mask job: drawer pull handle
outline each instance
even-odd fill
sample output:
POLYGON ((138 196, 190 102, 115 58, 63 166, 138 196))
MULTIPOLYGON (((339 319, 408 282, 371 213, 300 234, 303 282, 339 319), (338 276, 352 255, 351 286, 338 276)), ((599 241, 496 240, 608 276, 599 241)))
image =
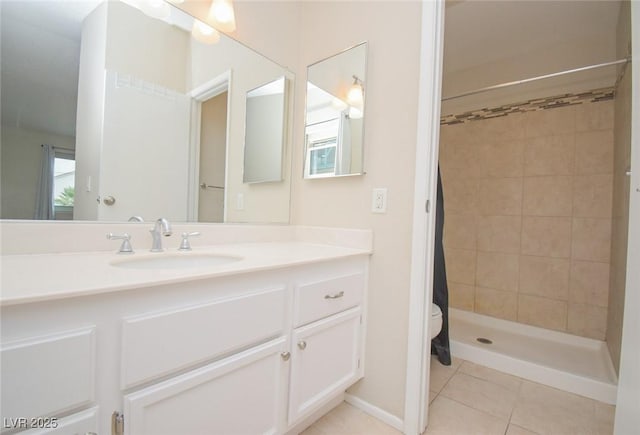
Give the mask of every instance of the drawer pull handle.
POLYGON ((288 361, 290 358, 290 352, 283 352, 281 353, 281 357, 284 361, 288 361))
POLYGON ((303 350, 307 347, 307 343, 305 341, 301 341, 297 344, 299 348, 299 349, 303 350))
POLYGON ((323 297, 326 299, 336 299, 340 298, 344 296, 344 291, 341 291, 337 293, 332 295, 328 294, 323 297))

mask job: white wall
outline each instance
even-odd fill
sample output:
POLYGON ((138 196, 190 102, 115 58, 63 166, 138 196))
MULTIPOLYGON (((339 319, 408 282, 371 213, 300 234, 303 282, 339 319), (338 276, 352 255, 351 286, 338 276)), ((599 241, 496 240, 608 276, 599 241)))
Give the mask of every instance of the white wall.
POLYGON ((42 156, 42 149, 40 145, 47 144, 68 149, 73 149, 75 145, 75 138, 73 137, 7 126, 2 126, 1 141, 2 146, 0 159, 1 163, 0 182, 1 193, 0 214, 0 219, 34 219, 36 195, 42 156))
POLYGON ((293 154, 292 219, 293 224, 354 228, 369 228, 374 230, 374 248, 369 279, 368 333, 367 337, 365 378, 350 390, 352 394, 398 417, 403 418, 407 345, 409 284, 414 171, 415 163, 417 96, 420 50, 421 6, 419 2, 318 2, 300 2, 301 14, 299 35, 300 55, 296 85, 295 149, 293 154), (329 179, 302 180, 302 171, 304 139, 303 128, 306 66, 364 41, 368 41, 367 95, 364 140, 364 176, 329 179), (388 187, 388 210, 386 214, 371 214, 372 187, 388 187), (403 28, 390 30, 390 17, 403 28))

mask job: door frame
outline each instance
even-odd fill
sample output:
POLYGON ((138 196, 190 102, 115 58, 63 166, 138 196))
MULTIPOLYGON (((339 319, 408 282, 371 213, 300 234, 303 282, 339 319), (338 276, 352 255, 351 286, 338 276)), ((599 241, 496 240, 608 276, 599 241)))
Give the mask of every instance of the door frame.
POLYGON ((227 196, 228 174, 229 142, 231 106, 232 69, 229 69, 216 77, 193 89, 189 94, 191 98, 191 131, 189 143, 189 168, 187 218, 189 222, 198 222, 199 190, 200 145, 201 125, 201 109, 202 103, 226 91, 227 93, 227 104, 226 108, 227 114, 225 138, 225 177, 223 207, 223 222, 227 222, 227 196))
POLYGON ((404 433, 408 435, 417 435, 423 433, 427 425, 428 416, 430 361, 430 343, 429 336, 431 305, 433 290, 433 267, 425 267, 434 262, 435 224, 435 209, 437 194, 437 177, 439 142, 439 127, 441 96, 444 29, 444 1, 422 0, 422 20, 419 87, 418 92, 418 109, 412 238, 411 268, 409 300, 409 320, 404 421, 404 433))

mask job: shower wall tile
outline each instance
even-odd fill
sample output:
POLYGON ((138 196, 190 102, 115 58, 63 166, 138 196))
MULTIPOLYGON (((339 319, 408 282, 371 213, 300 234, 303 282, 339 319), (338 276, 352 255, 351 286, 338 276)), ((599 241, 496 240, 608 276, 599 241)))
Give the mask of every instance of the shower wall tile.
POLYGON ((517 293, 480 287, 476 287, 475 311, 482 314, 513 321, 517 320, 517 310, 518 298, 517 293))
POLYGON ((573 218, 572 245, 572 258, 579 260, 588 260, 602 262, 609 262, 610 258, 611 226, 611 219, 573 218))
POLYGON ((573 211, 573 216, 578 217, 611 218, 612 214, 613 188, 613 174, 602 174, 598 175, 574 176, 573 211))
POLYGON ((443 240, 446 247, 457 249, 463 249, 472 250, 476 249, 476 218, 472 215, 459 215, 451 214, 446 216, 443 240))
POLYGON ((477 255, 476 276, 476 285, 487 288, 510 291, 514 292, 518 290, 519 262, 519 255, 515 254, 491 253, 478 251, 477 255))
POLYGON ((579 335, 600 340, 604 340, 606 334, 607 316, 607 308, 584 304, 570 304, 568 314, 568 332, 579 335))
POLYGON ((521 216, 481 216, 477 218, 477 249, 480 251, 491 252, 512 253, 516 254, 520 252, 521 216))
POLYGON ((479 202, 478 206, 479 214, 485 216, 505 215, 506 216, 520 215, 522 208, 522 178, 511 178, 481 179, 479 182, 479 189, 478 194, 479 202))
POLYGON ((445 249, 445 257, 448 282, 454 282, 464 284, 475 285, 476 250, 445 249))
POLYGON ((475 289, 474 285, 469 285, 452 282, 448 282, 449 300, 449 304, 451 307, 470 311, 474 311, 475 289))
POLYGON ((613 133, 611 129, 607 130, 591 131, 576 133, 576 142, 575 173, 578 175, 603 174, 611 174, 613 170, 613 133))
POLYGON ((566 330, 567 324, 567 302, 522 294, 518 298, 518 308, 517 319, 519 322, 550 329, 559 330, 566 330))
POLYGON ((571 303, 589 304, 604 307, 608 306, 610 267, 609 263, 604 263, 577 261, 573 261, 571 269, 570 298, 571 303))
POLYGON ((475 215, 478 212, 476 207, 478 195, 478 181, 473 179, 457 178, 446 178, 446 182, 443 180, 443 196, 445 199, 444 203, 445 211, 445 215, 450 213, 455 214, 475 215))
POLYGON ((479 157, 479 149, 475 139, 469 138, 462 142, 454 142, 448 143, 440 149, 441 159, 441 170, 446 173, 448 177, 464 177, 468 178, 479 177, 481 174, 481 167, 479 157))
POLYGON ((522 114, 511 114, 513 115, 497 117, 486 119, 482 122, 470 123, 475 124, 475 128, 474 132, 480 141, 502 142, 518 140, 525 138, 526 115, 522 114))
POLYGON ((567 259, 561 259, 544 257, 524 256, 520 256, 519 293, 526 294, 567 301, 569 297, 570 267, 570 261, 567 259))
POLYGON ((573 175, 575 147, 575 133, 569 133, 562 135, 541 137, 526 139, 524 147, 524 176, 530 176, 555 175, 573 175))
POLYGON ((614 124, 614 101, 607 101, 596 104, 583 104, 576 106, 576 132, 595 130, 612 129, 614 124))
POLYGON ((524 166, 524 140, 511 140, 503 142, 493 142, 489 141, 481 143, 478 147, 481 170, 483 176, 499 178, 512 177, 519 177, 523 176, 524 166))
POLYGON ((544 256, 558 258, 568 258, 571 253, 571 218, 567 217, 523 217, 522 246, 521 253, 525 255, 544 256))
POLYGON ((572 216, 572 176, 545 176, 543 177, 526 177, 524 180, 523 207, 522 214, 529 216, 572 216))
POLYGON ((527 113, 525 119, 525 137, 528 138, 557 135, 567 133, 571 133, 575 131, 575 106, 569 106, 550 110, 543 110, 527 113))

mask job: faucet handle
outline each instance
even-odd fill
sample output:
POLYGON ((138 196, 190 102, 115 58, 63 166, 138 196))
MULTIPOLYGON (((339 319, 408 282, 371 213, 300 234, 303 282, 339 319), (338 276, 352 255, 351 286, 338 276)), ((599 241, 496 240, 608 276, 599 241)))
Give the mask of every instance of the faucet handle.
POLYGON ((110 240, 123 240, 119 250, 116 252, 119 254, 130 254, 134 253, 130 242, 131 236, 127 232, 122 235, 117 235, 113 233, 109 233, 105 236, 110 240))
POLYGON ((199 236, 201 232, 193 232, 189 233, 187 232, 183 232, 182 235, 182 241, 179 248, 177 249, 180 251, 191 251, 192 249, 190 245, 189 238, 189 237, 194 236, 199 236))

